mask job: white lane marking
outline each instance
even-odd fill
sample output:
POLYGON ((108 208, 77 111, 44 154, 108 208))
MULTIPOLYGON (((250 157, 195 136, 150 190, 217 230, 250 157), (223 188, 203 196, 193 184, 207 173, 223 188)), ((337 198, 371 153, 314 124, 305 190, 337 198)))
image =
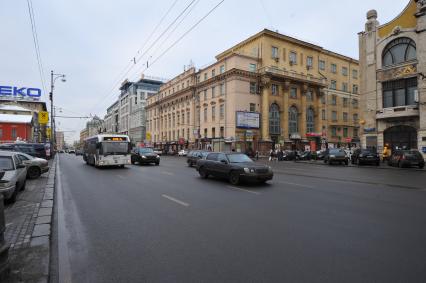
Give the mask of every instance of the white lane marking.
POLYGON ((163 197, 179 204, 183 206, 188 207, 189 205, 188 203, 184 202, 170 196, 163 194, 162 193, 162 197, 163 197))
POLYGON ((127 179, 123 176, 119 175, 117 177, 121 179, 127 179))
POLYGON ((161 171, 161 174, 170 175, 170 176, 174 176, 174 173, 165 171, 161 171))
POLYGON ((299 184, 297 183, 287 182, 280 181, 276 183, 283 184, 284 184, 296 186, 307 188, 313 189, 316 188, 308 185, 299 184))
POLYGON ((250 193, 258 195, 260 195, 260 193, 258 192, 253 191, 244 189, 238 187, 230 186, 226 186, 229 188, 235 190, 237 190, 250 193))

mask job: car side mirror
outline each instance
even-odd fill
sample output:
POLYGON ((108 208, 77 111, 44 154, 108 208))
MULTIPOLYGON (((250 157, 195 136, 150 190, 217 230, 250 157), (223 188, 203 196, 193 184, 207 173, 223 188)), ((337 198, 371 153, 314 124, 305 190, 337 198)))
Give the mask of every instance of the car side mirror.
POLYGON ((229 163, 225 160, 221 160, 220 162, 224 164, 228 164, 229 163))
POLYGON ((17 167, 19 169, 25 168, 27 167, 23 164, 18 164, 17 167))

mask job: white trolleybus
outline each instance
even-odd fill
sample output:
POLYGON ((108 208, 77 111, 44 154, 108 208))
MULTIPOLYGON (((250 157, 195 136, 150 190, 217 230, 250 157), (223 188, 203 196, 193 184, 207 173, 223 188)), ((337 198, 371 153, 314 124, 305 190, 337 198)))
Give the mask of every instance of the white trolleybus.
POLYGON ((100 134, 95 136, 85 139, 84 143, 83 156, 84 161, 88 164, 96 167, 101 166, 118 166, 123 167, 127 164, 131 164, 131 145, 129 137, 126 135, 100 134))

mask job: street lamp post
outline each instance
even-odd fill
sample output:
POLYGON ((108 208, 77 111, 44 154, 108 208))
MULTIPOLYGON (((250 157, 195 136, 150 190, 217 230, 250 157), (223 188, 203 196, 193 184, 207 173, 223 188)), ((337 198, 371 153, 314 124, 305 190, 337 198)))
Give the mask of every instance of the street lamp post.
POLYGON ((56 79, 61 78, 61 81, 64 82, 66 81, 65 76, 64 74, 54 74, 53 69, 51 72, 51 89, 49 97, 50 98, 51 106, 51 129, 50 133, 51 153, 52 158, 54 153, 55 137, 54 111, 53 100, 53 96, 54 84, 56 80, 56 79))

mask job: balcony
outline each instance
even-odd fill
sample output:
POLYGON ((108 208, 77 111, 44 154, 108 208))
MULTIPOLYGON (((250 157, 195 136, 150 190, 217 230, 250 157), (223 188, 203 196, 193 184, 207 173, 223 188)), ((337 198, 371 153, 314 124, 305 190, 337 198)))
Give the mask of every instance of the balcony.
POLYGON ((387 108, 385 108, 376 112, 376 119, 380 119, 395 118, 402 117, 419 116, 419 110, 418 106, 414 105, 410 105, 408 106, 402 106, 387 108))
POLYGON ((260 74, 271 75, 281 77, 286 79, 297 80, 305 82, 314 85, 318 85, 324 87, 328 86, 327 85, 327 81, 323 78, 321 78, 315 77, 309 74, 298 73, 294 71, 290 70, 281 69, 277 67, 264 67, 259 69, 260 74))

